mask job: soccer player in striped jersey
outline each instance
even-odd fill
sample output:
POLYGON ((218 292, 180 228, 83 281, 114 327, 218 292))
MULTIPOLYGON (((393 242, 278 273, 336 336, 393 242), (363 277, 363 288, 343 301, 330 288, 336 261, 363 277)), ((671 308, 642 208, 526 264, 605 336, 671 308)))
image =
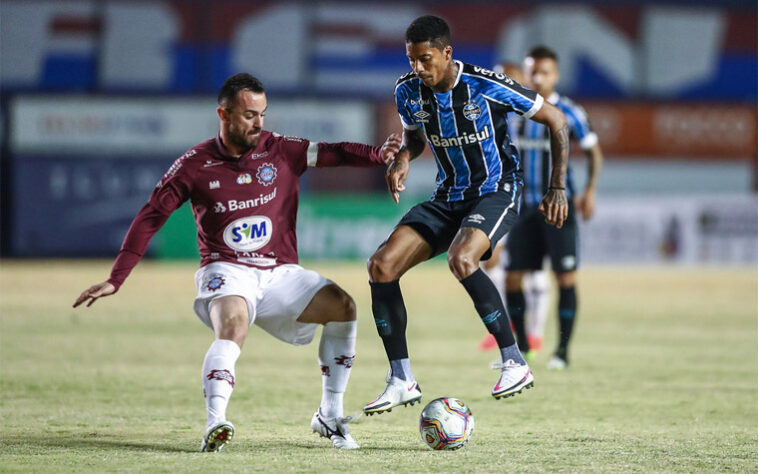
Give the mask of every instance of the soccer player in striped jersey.
POLYGON ((523 273, 541 270, 544 256, 549 255, 559 289, 558 311, 560 336, 558 346, 548 365, 550 369, 561 370, 568 366, 568 348, 575 320, 577 307, 576 286, 576 273, 578 262, 578 231, 574 211, 579 211, 586 221, 594 212, 596 186, 602 162, 602 153, 598 144, 598 138, 591 128, 584 109, 554 90, 559 78, 557 54, 545 46, 534 47, 525 60, 525 73, 527 80, 547 101, 563 111, 568 121, 570 137, 577 141, 588 157, 588 179, 583 193, 576 196, 570 166, 567 171, 566 192, 570 202, 568 218, 561 228, 545 225, 538 211, 544 192, 552 186, 550 166, 556 160, 551 145, 551 131, 541 124, 517 118, 513 125, 525 172, 524 207, 507 238, 506 247, 510 256, 506 274, 506 298, 509 312, 516 330, 519 346, 526 353, 529 349, 524 320, 525 303, 522 282, 523 273))
POLYGON ((468 292, 482 321, 497 340, 502 360, 501 374, 491 392, 494 398, 509 397, 533 385, 533 376, 513 337, 504 305, 493 283, 479 267, 479 261, 490 257, 492 248, 516 220, 523 185, 520 159, 508 135, 506 115, 512 111, 547 125, 551 130, 551 145, 556 157, 548 191, 539 205, 550 224, 561 226, 569 209, 564 187, 568 153, 568 131, 564 114, 535 92, 520 85, 505 75, 453 59, 449 27, 442 18, 424 15, 416 20, 406 30, 406 53, 413 71, 399 78, 395 88, 395 98, 403 128, 403 144, 386 173, 389 191, 397 203, 409 171, 410 161, 420 155, 427 142, 434 153, 438 171, 436 188, 431 200, 416 205, 408 212, 368 261, 374 319, 390 363, 386 389, 363 409, 368 414, 385 412, 400 404, 415 403, 421 399, 421 392, 411 370, 405 335, 407 316, 399 284, 400 277, 413 266, 446 251, 450 270, 468 292))

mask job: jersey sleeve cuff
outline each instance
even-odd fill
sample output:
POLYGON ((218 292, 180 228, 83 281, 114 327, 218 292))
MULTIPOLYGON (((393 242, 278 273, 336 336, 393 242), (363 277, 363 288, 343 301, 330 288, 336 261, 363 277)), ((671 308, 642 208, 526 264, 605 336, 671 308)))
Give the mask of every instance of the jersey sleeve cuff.
POLYGON ((311 167, 315 167, 317 165, 318 155, 318 142, 310 142, 308 146, 306 154, 307 158, 307 166, 311 167))
POLYGON ((598 138, 597 133, 591 132, 586 135, 580 140, 580 146, 583 150, 587 150, 595 146, 598 142, 598 138))
POLYGON ((523 117, 529 119, 537 113, 542 107, 544 103, 543 97, 539 94, 537 94, 536 98, 533 105, 527 112, 523 114, 523 117))

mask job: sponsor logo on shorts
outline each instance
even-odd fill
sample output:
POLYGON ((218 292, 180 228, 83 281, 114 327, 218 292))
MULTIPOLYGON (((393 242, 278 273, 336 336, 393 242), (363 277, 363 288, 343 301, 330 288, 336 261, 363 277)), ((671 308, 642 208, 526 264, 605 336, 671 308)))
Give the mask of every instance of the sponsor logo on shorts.
POLYGON ((237 176, 236 182, 241 185, 248 184, 252 183, 252 178, 250 174, 248 173, 243 173, 237 176))
POLYGON ((477 120, 481 115, 481 109, 477 104, 473 103, 468 103, 463 109, 463 114, 465 118, 471 121, 477 120))
POLYGON ((321 365, 321 371, 323 376, 330 376, 330 370, 329 366, 325 365, 321 365))
POLYGON ((339 355, 341 356, 333 358, 338 365, 343 365, 347 368, 351 368, 353 366, 353 362, 355 357, 355 355, 351 356, 343 355, 339 355))
POLYGON ((213 380, 213 379, 221 381, 225 381, 233 387, 235 386, 235 379, 229 370, 225 369, 219 370, 215 369, 210 371, 206 377, 209 380, 213 380))
POLYGON ((568 256, 564 256, 561 260, 561 264, 563 269, 571 269, 575 267, 576 265, 576 257, 573 255, 566 255, 568 256))
POLYGON ((259 183, 265 186, 269 186, 273 183, 277 176, 277 170, 272 163, 264 163, 259 166, 257 170, 256 177, 259 183))
POLYGON ((215 291, 221 288, 225 283, 225 278, 220 275, 212 275, 208 281, 205 288, 209 291, 215 291))
POLYGON ((231 248, 238 251, 243 252, 255 251, 265 246, 271 239, 273 231, 273 225, 271 219, 265 216, 250 216, 238 219, 234 221, 226 227, 223 234, 224 242, 231 248))
POLYGON ((506 182, 503 187, 504 191, 509 192, 510 192, 512 187, 511 184, 511 183, 506 182))
POLYGON ((467 221, 473 222, 477 224, 480 224, 486 220, 486 219, 483 215, 479 214, 475 214, 467 217, 467 221))

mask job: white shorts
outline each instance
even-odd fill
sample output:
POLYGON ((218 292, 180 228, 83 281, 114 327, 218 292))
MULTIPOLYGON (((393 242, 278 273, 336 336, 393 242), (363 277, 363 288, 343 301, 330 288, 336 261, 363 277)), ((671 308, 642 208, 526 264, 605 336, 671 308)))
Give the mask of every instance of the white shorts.
POLYGON ((273 336, 285 342, 296 345, 304 345, 311 342, 318 324, 298 322, 297 319, 319 290, 332 282, 314 271, 307 270, 297 264, 288 264, 265 270, 224 262, 214 262, 199 269, 194 276, 198 292, 194 305, 194 310, 203 323, 213 329, 210 317, 210 306, 213 300, 220 297, 234 295, 242 297, 246 300, 250 319, 250 325, 255 324, 273 336))

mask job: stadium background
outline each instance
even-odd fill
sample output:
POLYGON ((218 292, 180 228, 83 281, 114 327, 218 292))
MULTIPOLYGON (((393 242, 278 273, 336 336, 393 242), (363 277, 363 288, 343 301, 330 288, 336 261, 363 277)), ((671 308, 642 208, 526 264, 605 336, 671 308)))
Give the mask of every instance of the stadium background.
MULTIPOLYGON (((0 79, 2 86, 2 255, 14 257, 112 257, 132 218, 169 164, 190 146, 217 133, 214 94, 227 75, 246 70, 261 78, 269 90, 270 104, 266 128, 315 140, 381 143, 386 134, 401 128, 391 100, 394 80, 408 69, 402 42, 405 26, 420 13, 436 13, 451 21, 455 57, 487 67, 499 61, 520 61, 529 47, 540 42, 558 50, 562 78, 558 89, 586 106, 607 159, 599 187, 597 216, 582 230, 582 256, 587 263, 720 263, 756 265, 758 256, 756 99, 758 92, 755 3, 747 1, 681 2, 420 2, 66 1, 4 1, 1 8, 0 79)), ((384 193, 382 170, 311 170, 304 175, 299 227, 300 254, 305 258, 366 258, 408 206, 431 195, 435 168, 428 152, 413 165, 408 189, 398 207, 384 193)), ((148 255, 160 258, 192 258, 197 254, 191 213, 186 205, 153 241, 148 255)), ((581 184, 585 162, 574 146, 575 169, 581 184)))
MULTIPOLYGON (((0 0, 0 422, 0 472, 562 472, 758 472, 758 199, 756 191, 757 8, 754 1, 630 1, 386 2, 108 1, 0 0), (204 422, 198 367, 213 335, 192 316, 196 246, 192 217, 187 206, 174 215, 152 244, 148 255, 117 294, 86 309, 69 307, 85 286, 105 279, 129 223, 169 164, 189 147, 216 133, 215 93, 226 76, 246 70, 263 78, 271 98, 266 128, 318 140, 379 142, 400 126, 391 102, 394 79, 408 70, 403 47, 404 28, 424 12, 446 16, 453 29, 454 57, 486 67, 501 60, 518 61, 531 45, 542 42, 558 50, 562 75, 560 90, 587 107, 607 158, 599 186, 597 216, 581 229, 584 266, 579 276, 580 312, 570 371, 546 371, 550 351, 541 352, 531 365, 538 383, 534 390, 506 401, 490 400, 492 352, 475 350, 485 332, 467 295, 440 260, 419 266, 402 279, 413 364, 427 402, 437 396, 458 396, 471 406, 477 421, 472 444, 454 453, 431 452, 417 435, 419 406, 356 421, 350 429, 363 448, 356 453, 337 452, 307 429, 321 390, 315 347, 294 348, 253 329, 237 366, 237 385, 229 413, 238 430, 233 444, 217 457, 196 453, 204 422)), ((432 194, 434 164, 428 155, 414 162, 408 187, 397 207, 385 193, 382 170, 310 170, 304 175, 298 239, 306 265, 339 283, 355 299, 358 310, 358 354, 345 400, 346 413, 354 413, 382 389, 387 362, 370 315, 370 296, 363 263, 406 208, 432 194)), ((552 303, 545 347, 555 342, 555 307, 552 303)), ((586 164, 580 152, 572 157, 581 182, 586 164)))

